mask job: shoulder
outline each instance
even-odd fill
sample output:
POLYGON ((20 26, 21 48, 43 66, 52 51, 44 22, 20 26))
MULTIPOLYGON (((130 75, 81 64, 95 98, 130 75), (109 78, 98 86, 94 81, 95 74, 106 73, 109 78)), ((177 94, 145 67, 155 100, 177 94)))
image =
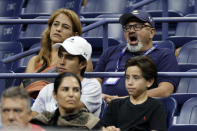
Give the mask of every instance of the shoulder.
POLYGON ((149 97, 148 100, 149 105, 151 105, 151 106, 156 108, 163 107, 164 107, 163 102, 162 104, 161 100, 149 97))
POLYGON ((35 68, 37 55, 35 56, 33 56, 29 61, 26 68, 26 73, 31 73, 35 72, 36 66, 35 68))
POLYGON ((104 52, 104 54, 106 54, 113 55, 115 51, 116 52, 121 52, 122 50, 126 45, 122 44, 114 46, 112 46, 107 48, 104 52))
POLYGON ((171 50, 167 48, 156 48, 155 51, 154 50, 152 54, 158 57, 163 56, 174 56, 175 58, 175 55, 172 50, 171 50))
POLYGON ((101 85, 97 79, 95 78, 83 78, 82 83, 81 81, 82 85, 82 92, 85 91, 86 91, 90 92, 90 89, 92 93, 92 91, 97 91, 97 93, 100 93, 101 91, 101 85))
POLYGON ((117 105, 119 108, 122 104, 123 105, 129 101, 129 97, 125 97, 127 98, 121 98, 112 100, 110 103, 110 105, 117 105))
POLYGON ((54 83, 49 83, 51 84, 47 84, 44 88, 41 89, 38 96, 43 96, 41 97, 46 96, 51 96, 54 88, 54 83))
POLYGON ((44 125, 44 124, 48 125, 50 120, 52 119, 55 114, 55 112, 51 112, 45 111, 41 113, 40 113, 34 117, 32 118, 30 122, 35 124, 44 125))
POLYGON ((101 85, 97 79, 95 78, 83 78, 82 83, 82 87, 89 86, 96 86, 101 87, 101 85))
POLYGON ((86 124, 85 124, 88 129, 92 129, 93 128, 99 123, 100 119, 91 113, 84 111, 83 111, 80 117, 84 118, 82 119, 87 119, 88 120, 86 124))
POLYGON ((41 91, 45 91, 49 92, 53 91, 54 87, 54 83, 49 83, 51 84, 47 84, 41 91))
POLYGON ((82 83, 83 84, 99 84, 100 85, 99 81, 95 78, 83 78, 82 83))

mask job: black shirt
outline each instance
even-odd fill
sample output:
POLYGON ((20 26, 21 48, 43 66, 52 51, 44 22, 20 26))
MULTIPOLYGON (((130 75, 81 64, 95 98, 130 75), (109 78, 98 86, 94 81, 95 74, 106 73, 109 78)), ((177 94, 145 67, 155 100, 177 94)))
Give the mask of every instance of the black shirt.
POLYGON ((164 105, 158 100, 149 97, 144 103, 136 105, 134 105, 130 102, 130 98, 129 97, 122 99, 118 99, 111 101, 111 102, 108 107, 104 118, 103 124, 105 127, 108 126, 114 126, 121 129, 123 131, 148 131, 152 130, 165 131, 167 130, 167 124, 166 113, 164 105))

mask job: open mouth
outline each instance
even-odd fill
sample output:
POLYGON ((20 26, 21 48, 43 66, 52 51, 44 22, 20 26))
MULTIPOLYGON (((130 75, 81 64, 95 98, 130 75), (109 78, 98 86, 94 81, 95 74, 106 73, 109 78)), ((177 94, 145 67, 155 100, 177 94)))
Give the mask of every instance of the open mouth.
POLYGON ((129 43, 133 45, 137 45, 138 41, 137 36, 134 34, 129 35, 129 36, 128 40, 129 38, 129 43))

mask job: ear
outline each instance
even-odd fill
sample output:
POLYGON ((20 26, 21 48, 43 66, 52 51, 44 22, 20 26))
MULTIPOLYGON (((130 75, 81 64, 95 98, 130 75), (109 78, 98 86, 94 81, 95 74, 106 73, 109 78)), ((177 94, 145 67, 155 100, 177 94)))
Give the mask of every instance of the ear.
POLYGON ((85 67, 87 67, 87 61, 81 61, 79 67, 80 65, 80 70, 81 70, 85 67))
POLYGON ((152 28, 150 30, 150 37, 152 40, 155 34, 155 30, 156 29, 152 28))
POLYGON ((151 87, 153 84, 155 80, 154 79, 153 77, 152 79, 148 80, 147 83, 147 88, 151 87))
POLYGON ((53 94, 52 94, 55 100, 57 101, 57 96, 53 90, 53 94))

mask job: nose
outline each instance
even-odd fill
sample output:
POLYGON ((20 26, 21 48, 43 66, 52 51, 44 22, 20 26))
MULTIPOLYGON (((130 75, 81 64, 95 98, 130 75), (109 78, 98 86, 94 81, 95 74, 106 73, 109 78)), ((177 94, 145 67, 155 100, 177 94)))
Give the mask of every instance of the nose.
POLYGON ((133 79, 131 78, 127 80, 128 85, 133 85, 133 79))
POLYGON ((8 120, 11 122, 13 122, 15 118, 14 111, 13 113, 12 111, 8 113, 8 120))
POLYGON ((71 90, 69 90, 69 97, 73 97, 73 91, 71 90))
POLYGON ((61 25, 59 25, 56 27, 56 31, 60 32, 61 30, 61 25))

